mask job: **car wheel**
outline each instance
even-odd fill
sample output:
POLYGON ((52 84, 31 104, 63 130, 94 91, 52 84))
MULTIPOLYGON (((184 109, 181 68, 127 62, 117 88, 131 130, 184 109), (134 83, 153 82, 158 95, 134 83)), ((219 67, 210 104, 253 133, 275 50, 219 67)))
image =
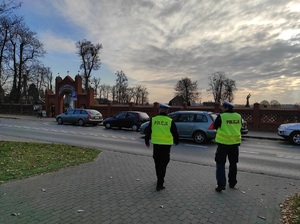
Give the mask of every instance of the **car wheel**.
POLYGON ((300 132, 293 132, 290 136, 290 141, 295 144, 300 145, 300 132))
POLYGON ((63 124, 63 121, 61 117, 60 116, 57 120, 58 124, 61 124, 59 125, 63 124))
POLYGON ((110 129, 111 127, 112 126, 108 123, 106 123, 105 126, 106 129, 110 129))
POLYGON ((194 143, 195 142, 201 144, 201 143, 205 143, 207 140, 206 134, 204 132, 200 131, 196 131, 193 136, 194 143))
POLYGON ((79 121, 78 119, 78 125, 80 126, 84 126, 84 122, 81 118, 79 121))
POLYGON ((133 132, 134 131, 138 131, 138 126, 134 124, 132 127, 133 132))

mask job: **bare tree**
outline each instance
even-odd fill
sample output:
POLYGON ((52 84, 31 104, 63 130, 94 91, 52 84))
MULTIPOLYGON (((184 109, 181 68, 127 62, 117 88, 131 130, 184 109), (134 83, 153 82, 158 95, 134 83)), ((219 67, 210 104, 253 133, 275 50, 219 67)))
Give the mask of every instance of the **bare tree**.
POLYGON ((144 86, 138 85, 133 88, 134 94, 134 101, 136 105, 145 105, 143 104, 148 103, 148 94, 149 94, 146 87, 144 86))
POLYGON ((109 85, 105 85, 105 93, 104 97, 108 100, 109 98, 109 94, 111 91, 112 87, 109 85))
POLYGON ((266 100, 264 100, 260 102, 260 107, 266 107, 270 106, 270 103, 266 100))
POLYGON ((220 103, 221 103, 221 100, 229 100, 230 102, 233 101, 234 97, 234 93, 237 89, 236 86, 235 81, 231 80, 232 79, 227 78, 224 72, 214 72, 216 73, 212 73, 209 78, 209 87, 208 91, 211 91, 213 95, 214 99, 215 102, 220 103))
POLYGON ((100 87, 100 83, 101 79, 99 78, 93 77, 92 81, 94 89, 95 97, 99 96, 98 95, 98 88, 100 87))
POLYGON ((140 85, 138 85, 134 87, 134 94, 135 92, 134 97, 135 99, 134 100, 136 105, 140 104, 141 99, 142 95, 142 86, 140 85))
POLYGON ((11 66, 14 73, 13 80, 13 84, 10 96, 11 100, 15 102, 19 102, 21 94, 22 82, 22 78, 25 73, 26 75, 26 69, 32 65, 35 62, 37 58, 44 56, 45 52, 43 48, 43 44, 36 38, 36 33, 32 32, 22 21, 12 30, 10 32, 10 43, 8 47, 10 54, 12 66, 11 66))
POLYGON ((81 62, 80 69, 83 70, 83 81, 86 91, 89 87, 89 84, 91 76, 91 72, 94 70, 99 70, 101 65, 101 61, 99 55, 102 48, 102 44, 97 44, 95 45, 90 42, 92 41, 88 41, 84 39, 84 40, 76 42, 76 46, 78 50, 77 55, 81 58, 81 62))
POLYGON ((125 73, 122 71, 118 71, 115 73, 117 77, 115 86, 115 90, 117 95, 116 94, 116 98, 118 102, 118 103, 122 104, 123 103, 127 103, 128 99, 127 91, 128 85, 128 80, 125 73))
POLYGON ((149 94, 146 87, 144 86, 143 85, 141 92, 141 100, 140 104, 145 105, 143 104, 149 103, 148 100, 148 96, 149 94))
POLYGON ((3 100, 4 94, 4 86, 9 77, 7 72, 3 72, 7 69, 4 67, 4 63, 7 63, 8 59, 7 50, 7 45, 9 42, 10 35, 9 34, 13 26, 14 26, 19 23, 22 19, 21 17, 17 17, 11 13, 22 5, 19 3, 17 4, 12 1, 8 1, 8 2, 3 1, 0 5, 0 102, 4 101, 3 100))
POLYGON ((183 79, 179 80, 175 86, 175 96, 177 96, 182 97, 185 102, 189 104, 192 102, 190 101, 196 101, 199 97, 199 95, 197 81, 193 82, 192 83, 191 79, 186 77, 187 78, 181 78, 183 79))
POLYGON ((270 106, 274 108, 280 108, 281 106, 282 105, 278 102, 280 101, 275 100, 271 100, 270 102, 270 106))
POLYGON ((47 72, 45 78, 46 86, 47 84, 47 89, 53 90, 52 83, 53 85, 53 75, 51 70, 50 67, 47 67, 47 72))

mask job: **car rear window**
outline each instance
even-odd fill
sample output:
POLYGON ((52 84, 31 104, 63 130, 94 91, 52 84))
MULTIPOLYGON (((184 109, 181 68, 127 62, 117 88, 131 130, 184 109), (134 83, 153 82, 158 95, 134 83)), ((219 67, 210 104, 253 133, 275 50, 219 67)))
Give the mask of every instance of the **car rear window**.
POLYGON ((95 110, 90 110, 90 112, 89 110, 90 114, 95 115, 99 115, 101 113, 99 111, 95 110))
POLYGON ((213 114, 213 113, 209 115, 212 117, 213 121, 215 121, 217 117, 217 114, 213 114))
POLYGON ((141 118, 144 119, 149 119, 149 117, 147 113, 140 113, 141 118))

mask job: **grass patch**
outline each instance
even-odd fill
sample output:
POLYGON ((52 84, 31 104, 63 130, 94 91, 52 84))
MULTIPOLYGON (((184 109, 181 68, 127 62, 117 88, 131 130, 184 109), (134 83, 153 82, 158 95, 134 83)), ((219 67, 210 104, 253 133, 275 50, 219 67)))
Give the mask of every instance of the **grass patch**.
POLYGON ((281 210, 282 214, 282 223, 285 224, 300 224, 300 193, 298 193, 287 198, 285 201, 281 210))
POLYGON ((0 141, 0 184, 6 181, 24 178, 34 175, 55 171, 61 168, 77 165, 92 161, 97 157, 100 152, 99 150, 83 147, 58 144, 37 143, 25 142, 10 142, 0 141))

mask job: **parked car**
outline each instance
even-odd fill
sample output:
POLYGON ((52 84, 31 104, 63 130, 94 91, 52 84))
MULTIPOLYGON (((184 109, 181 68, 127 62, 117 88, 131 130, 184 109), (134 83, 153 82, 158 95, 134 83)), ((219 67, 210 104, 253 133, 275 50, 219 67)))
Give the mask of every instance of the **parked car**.
POLYGON ((248 134, 248 129, 247 122, 243 119, 242 118, 242 123, 241 134, 243 135, 248 134))
POLYGON ((123 111, 116 115, 115 116, 104 119, 103 124, 107 130, 108 129, 115 127, 120 129, 123 128, 130 128, 134 131, 138 131, 142 123, 143 123, 150 120, 150 119, 147 113, 138 111, 123 111))
MULTIPOLYGON (((173 119, 176 124, 178 132, 180 138, 186 138, 193 139, 197 143, 204 143, 209 141, 215 138, 216 131, 213 127, 213 123, 217 116, 215 113, 204 111, 178 111, 167 114, 169 117, 173 119)), ((141 124, 140 131, 141 134, 145 134, 145 130, 149 123, 149 122, 141 124)))
POLYGON ((287 123, 285 124, 281 124, 278 128, 278 135, 282 137, 287 140, 288 140, 294 144, 300 145, 300 123, 287 123))
MULTIPOLYGON (((197 143, 204 143, 209 141, 215 138, 216 134, 216 130, 213 128, 213 124, 218 114, 210 112, 202 111, 176 111, 167 115, 172 118, 175 122, 177 127, 180 138, 189 138, 193 139, 197 143)), ((248 132, 247 122, 242 119, 242 125, 241 134, 247 134, 248 132)), ((141 125, 140 132, 143 136, 145 134, 145 130, 149 123, 150 122, 146 122, 141 125)))
POLYGON ((77 124, 81 126, 83 126, 86 124, 92 124, 93 126, 97 126, 98 124, 103 122, 103 118, 102 114, 98 111, 93 109, 71 109, 64 113, 62 113, 56 116, 56 120, 58 124, 62 124, 67 123, 77 124))

